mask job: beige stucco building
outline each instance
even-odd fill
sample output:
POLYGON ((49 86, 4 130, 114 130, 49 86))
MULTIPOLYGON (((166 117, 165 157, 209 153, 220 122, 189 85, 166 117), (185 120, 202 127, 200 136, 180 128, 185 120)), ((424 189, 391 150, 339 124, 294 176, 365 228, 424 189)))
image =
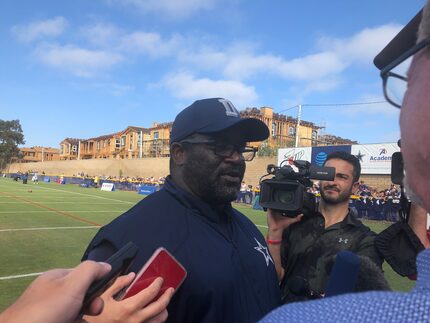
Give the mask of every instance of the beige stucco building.
MULTIPOLYGON (((169 145, 172 122, 166 123, 154 123, 151 128, 145 128, 134 126, 129 126, 125 129, 116 133, 104 135, 88 139, 82 139, 66 138, 60 144, 60 160, 87 159, 132 159, 148 157, 169 157, 169 145)), ((255 118, 264 122, 268 127, 270 131, 270 137, 263 143, 259 142, 249 143, 255 147, 259 147, 263 145, 273 148, 294 146, 297 140, 298 146, 315 146, 320 144, 319 131, 321 128, 313 123, 303 120, 298 124, 297 119, 278 113, 274 113, 272 107, 263 107, 259 108, 248 108, 240 112, 241 118, 255 118)), ((337 144, 346 144, 350 142, 349 139, 342 143, 342 138, 337 137, 337 144)))

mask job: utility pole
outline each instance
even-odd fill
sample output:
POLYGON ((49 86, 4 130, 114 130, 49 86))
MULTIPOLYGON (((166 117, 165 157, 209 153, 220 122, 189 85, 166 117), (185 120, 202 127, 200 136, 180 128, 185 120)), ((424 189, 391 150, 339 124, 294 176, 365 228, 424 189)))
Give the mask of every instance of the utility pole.
POLYGON ((143 156, 143 131, 140 131, 140 143, 139 158, 141 159, 143 156))
POLYGON ((299 103, 298 108, 297 122, 296 131, 295 144, 295 148, 297 148, 299 143, 299 132, 301 116, 302 105, 300 104, 299 103))

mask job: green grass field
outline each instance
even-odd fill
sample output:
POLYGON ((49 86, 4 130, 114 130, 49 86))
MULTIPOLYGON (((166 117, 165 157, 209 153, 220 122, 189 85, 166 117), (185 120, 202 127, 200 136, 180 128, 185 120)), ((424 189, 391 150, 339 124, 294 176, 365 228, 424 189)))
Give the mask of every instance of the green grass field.
MULTIPOLYGON (((23 184, 19 182, 15 182, 8 178, 0 178, 0 253, 1 257, 0 274, 0 311, 13 302, 26 287, 39 273, 52 268, 65 268, 74 267, 79 261, 87 245, 100 226, 106 224, 138 202, 144 197, 136 193, 119 191, 111 192, 105 192, 92 188, 84 188, 74 185, 59 185, 55 183, 23 184)), ((411 289, 415 283, 396 275, 390 267, 384 264, 385 275, 394 290, 403 291, 411 289)), ((254 210, 247 206, 236 204, 236 208, 245 214, 258 226, 262 233, 266 234, 266 218, 264 212, 254 210)), ((376 232, 383 230, 389 224, 367 220, 366 224, 376 232)))

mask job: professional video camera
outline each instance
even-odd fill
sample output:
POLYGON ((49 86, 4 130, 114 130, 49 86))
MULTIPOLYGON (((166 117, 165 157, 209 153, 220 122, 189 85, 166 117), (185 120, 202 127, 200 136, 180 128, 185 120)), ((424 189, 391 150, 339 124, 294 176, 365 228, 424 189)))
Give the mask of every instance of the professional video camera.
POLYGON ((301 213, 305 214, 316 210, 315 196, 306 190, 314 185, 310 179, 331 181, 334 180, 335 172, 335 168, 331 167, 325 167, 313 166, 307 161, 301 160, 297 160, 292 162, 299 171, 295 171, 293 167, 289 165, 282 165, 287 161, 283 161, 279 167, 271 164, 267 166, 267 170, 268 174, 264 175, 260 180, 261 193, 260 194, 260 205, 265 209, 269 208, 283 211, 284 216, 294 217, 301 213), (263 177, 274 175, 272 178, 263 180, 263 177))

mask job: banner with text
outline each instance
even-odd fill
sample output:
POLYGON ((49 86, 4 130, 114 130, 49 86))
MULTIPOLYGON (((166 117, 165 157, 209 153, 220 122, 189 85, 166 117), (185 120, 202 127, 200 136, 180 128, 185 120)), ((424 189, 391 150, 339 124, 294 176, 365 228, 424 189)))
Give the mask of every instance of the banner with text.
MULTIPOLYGON (((288 161, 297 160, 305 160, 310 162, 311 160, 311 155, 312 147, 302 147, 300 148, 284 148, 278 149, 278 166, 285 160, 290 160, 288 161)), ((285 165, 286 161, 285 163, 282 165, 285 165)))
POLYGON ((391 174, 391 162, 392 154, 401 150, 396 143, 384 143, 382 144, 356 145, 352 145, 351 153, 359 159, 361 164, 362 174, 391 174))

